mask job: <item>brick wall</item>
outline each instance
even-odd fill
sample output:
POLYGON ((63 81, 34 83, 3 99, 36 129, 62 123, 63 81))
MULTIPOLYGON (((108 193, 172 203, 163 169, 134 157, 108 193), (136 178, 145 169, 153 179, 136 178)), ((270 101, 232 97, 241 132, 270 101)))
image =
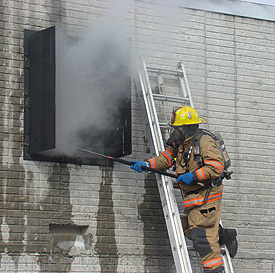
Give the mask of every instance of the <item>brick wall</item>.
MULTIPOLYGON (((1 141, 0 198, 2 207, 0 217, 1 238, 0 249, 0 272, 175 272, 167 233, 155 179, 153 175, 136 174, 126 166, 115 164, 114 168, 27 161, 23 160, 23 136, 24 82, 23 43, 24 29, 40 30, 55 25, 74 35, 110 14, 109 8, 113 6, 111 1, 79 0, 77 4, 73 1, 42 0, 38 3, 34 0, 23 1, 1 0, 0 4, 1 70, 0 84, 1 88, 0 100, 1 104, 0 127, 1 141)), ((133 52, 143 55, 149 64, 174 68, 179 60, 184 61, 195 106, 208 122, 207 128, 220 131, 226 142, 232 161, 233 178, 225 184, 224 206, 222 218, 224 225, 238 229, 239 251, 233 263, 236 272, 274 272, 274 213, 275 209, 273 184, 275 150, 274 133, 275 129, 274 94, 275 72, 274 68, 275 48, 274 22, 232 16, 183 8, 154 4, 143 1, 130 1, 113 8, 126 13, 128 34, 133 40, 133 52)), ((132 110, 133 155, 128 158, 144 159, 149 157, 142 114, 133 89, 132 110)))

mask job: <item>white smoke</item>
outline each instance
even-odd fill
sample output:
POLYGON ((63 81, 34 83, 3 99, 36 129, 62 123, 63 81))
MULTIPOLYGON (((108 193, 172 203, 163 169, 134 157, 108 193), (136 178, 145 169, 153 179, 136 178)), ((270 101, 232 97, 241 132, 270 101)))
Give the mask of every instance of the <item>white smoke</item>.
MULTIPOLYGON (((57 53, 56 66, 57 75, 56 100, 56 145, 59 152, 67 153, 66 147, 74 146, 85 147, 87 144, 87 137, 95 138, 97 142, 95 145, 102 145, 103 141, 100 138, 100 133, 116 126, 116 111, 119 106, 120 101, 125 95, 126 90, 122 88, 125 83, 125 72, 131 73, 125 70, 125 64, 130 59, 129 44, 129 39, 125 29, 125 14, 122 13, 123 9, 119 8, 120 12, 112 12, 101 20, 90 27, 87 31, 80 33, 76 38, 68 37, 67 34, 57 31, 56 40, 57 53), (96 131, 100 128, 100 132, 96 131)), ((125 10, 125 5, 120 6, 125 10)))

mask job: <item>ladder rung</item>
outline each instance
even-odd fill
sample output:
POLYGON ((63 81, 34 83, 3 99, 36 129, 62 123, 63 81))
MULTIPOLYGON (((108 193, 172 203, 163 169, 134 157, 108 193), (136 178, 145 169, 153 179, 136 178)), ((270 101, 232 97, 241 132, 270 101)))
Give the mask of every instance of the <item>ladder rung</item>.
POLYGON ((162 101, 177 102, 175 103, 179 102, 183 102, 190 101, 190 100, 191 99, 182 97, 170 96, 158 94, 153 94, 154 99, 162 101))
POLYGON ((226 251, 225 247, 220 247, 220 248, 222 255, 226 255, 226 251))
POLYGON ((196 251, 193 246, 187 246, 188 251, 196 251))
POLYGON ((159 124, 161 128, 168 129, 172 128, 166 123, 162 122, 161 122, 159 124))
MULTIPOLYGON (((222 255, 225 255, 226 254, 226 250, 225 247, 220 247, 220 248, 222 255)), ((193 246, 187 246, 188 251, 196 251, 193 246)))
POLYGON ((164 74, 169 74, 181 76, 183 72, 181 71, 183 70, 178 70, 174 69, 176 70, 171 69, 159 68, 148 66, 147 65, 147 70, 151 72, 159 73, 162 72, 164 74))

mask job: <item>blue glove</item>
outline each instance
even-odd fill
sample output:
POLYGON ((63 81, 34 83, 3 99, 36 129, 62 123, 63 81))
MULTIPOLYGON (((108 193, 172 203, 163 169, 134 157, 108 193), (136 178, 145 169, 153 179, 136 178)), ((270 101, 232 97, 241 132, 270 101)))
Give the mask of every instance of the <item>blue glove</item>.
POLYGON ((141 161, 131 161, 131 163, 135 163, 135 164, 130 166, 130 168, 140 173, 143 171, 142 166, 144 166, 148 167, 148 163, 141 161))
POLYGON ((191 172, 187 172, 189 173, 184 174, 177 178, 177 182, 179 183, 183 183, 183 184, 187 185, 191 184, 194 180, 194 177, 192 173, 191 172))

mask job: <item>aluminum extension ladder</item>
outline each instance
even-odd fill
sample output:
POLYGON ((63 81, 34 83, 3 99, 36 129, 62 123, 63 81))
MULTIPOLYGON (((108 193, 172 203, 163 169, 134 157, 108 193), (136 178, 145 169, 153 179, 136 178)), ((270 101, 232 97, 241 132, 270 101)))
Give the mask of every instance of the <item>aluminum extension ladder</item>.
MULTIPOLYGON (((163 140, 168 138, 168 116, 170 119, 172 110, 174 106, 188 105, 193 107, 193 103, 183 62, 179 62, 176 69, 159 68, 147 66, 143 59, 137 62, 138 74, 136 80, 137 91, 140 99, 143 112, 145 113, 147 136, 152 156, 156 156, 165 150, 163 140)), ((199 271, 195 272, 191 265, 189 253, 192 247, 188 246, 186 242, 181 223, 178 205, 174 190, 172 178, 158 174, 156 174, 157 182, 163 209, 165 219, 174 260, 177 273, 182 273, 203 272, 199 264, 199 271)), ((234 273, 229 254, 226 248, 222 248, 222 255, 226 273, 234 273)))

